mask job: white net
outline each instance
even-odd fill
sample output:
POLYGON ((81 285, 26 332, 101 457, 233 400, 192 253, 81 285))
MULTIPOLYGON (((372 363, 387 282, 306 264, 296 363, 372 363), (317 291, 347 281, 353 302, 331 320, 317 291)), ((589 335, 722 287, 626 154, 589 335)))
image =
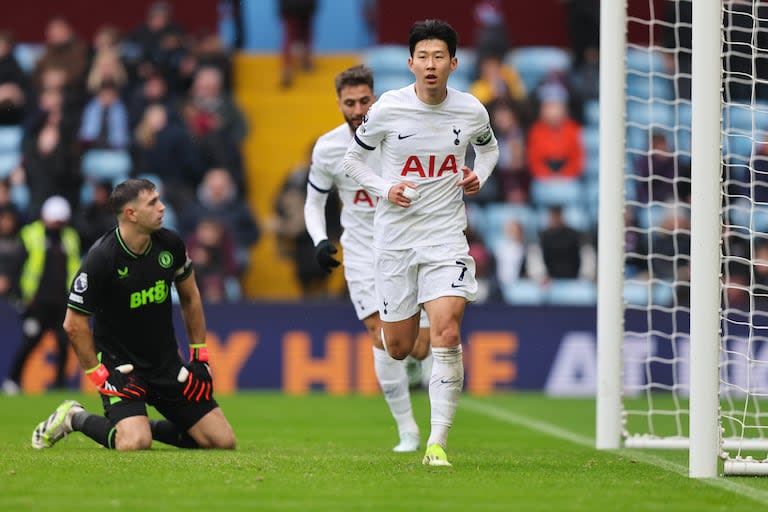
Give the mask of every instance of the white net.
MULTIPOLYGON (((645 34, 647 40, 627 43, 627 132, 626 164, 624 434, 626 446, 687 447, 688 413, 689 343, 690 316, 691 66, 691 0, 648 1, 648 11, 628 17, 628 33, 645 34)), ((768 449, 768 304, 768 137, 768 7, 765 2, 723 1, 722 190, 722 230, 721 365, 720 370, 721 422, 725 449, 736 459, 768 449)))
POLYGON ((764 459, 768 445, 766 436, 768 425, 768 346, 765 342, 768 334, 768 151, 765 135, 768 125, 768 9, 765 2, 723 1, 723 84, 722 155, 723 239, 721 247, 722 272, 721 345, 720 392, 721 400, 721 421, 725 437, 734 440, 730 456, 741 457, 750 449, 759 448, 764 459))
POLYGON ((687 399, 689 310, 691 113, 690 90, 691 26, 689 2, 664 2, 662 11, 656 9, 659 3, 650 0, 646 11, 628 17, 628 33, 626 95, 625 261, 624 426, 625 444, 647 444, 658 441, 668 446, 677 444, 687 436, 688 418, 687 399))

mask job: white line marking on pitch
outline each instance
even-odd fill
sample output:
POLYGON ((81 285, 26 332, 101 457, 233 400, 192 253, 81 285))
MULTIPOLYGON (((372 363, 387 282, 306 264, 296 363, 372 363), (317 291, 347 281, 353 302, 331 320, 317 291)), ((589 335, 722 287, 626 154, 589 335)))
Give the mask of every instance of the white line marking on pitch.
MULTIPOLYGON (((460 403, 462 407, 507 423, 514 424, 533 430, 585 447, 594 448, 594 439, 570 431, 553 424, 532 418, 495 406, 477 401, 471 398, 463 396, 460 403)), ((703 483, 749 498, 763 505, 768 504, 768 492, 723 478, 715 479, 698 479, 703 483)), ((629 454, 636 459, 641 462, 659 467, 669 472, 688 477, 688 468, 660 457, 638 450, 618 450, 613 453, 629 454)))

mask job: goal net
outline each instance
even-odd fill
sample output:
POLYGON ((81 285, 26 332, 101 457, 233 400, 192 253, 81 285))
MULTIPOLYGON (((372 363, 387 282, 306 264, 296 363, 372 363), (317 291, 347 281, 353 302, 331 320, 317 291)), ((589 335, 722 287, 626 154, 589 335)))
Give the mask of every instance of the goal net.
MULTIPOLYGON (((768 365, 768 110, 768 7, 762 2, 731 0, 700 0, 719 10, 709 35, 716 45, 694 46, 692 1, 688 0, 645 0, 632 3, 623 14, 622 63, 618 70, 601 71, 601 100, 620 104, 624 113, 623 144, 601 128, 601 151, 619 144, 623 178, 607 177, 612 156, 601 157, 601 182, 606 180, 625 190, 618 210, 606 203, 609 185, 601 183, 601 225, 611 213, 623 220, 600 227, 600 250, 614 253, 601 259, 599 281, 619 280, 618 290, 601 284, 598 317, 600 387, 611 381, 620 388, 619 394, 598 390, 598 447, 690 448, 693 456, 691 417, 693 410, 691 374, 697 372, 710 380, 717 396, 708 406, 719 424, 713 453, 724 460, 724 474, 768 474, 768 365), (712 118, 694 111, 691 97, 697 97, 693 62, 697 51, 712 53, 712 76, 723 80, 712 104, 719 103, 719 111, 712 118), (719 160, 694 153, 696 130, 719 132, 719 160), (692 226, 709 214, 703 196, 711 191, 714 198, 708 208, 712 211, 711 250, 706 251, 692 226), (718 354, 709 370, 703 360, 692 356, 707 342, 701 331, 709 329, 718 354), (711 277, 702 276, 700 282, 716 279, 713 287, 696 287, 696 272, 707 268, 709 256, 720 255, 711 277), (712 295, 712 320, 691 304, 707 304, 706 291, 712 295), (604 297, 612 291, 625 299, 619 307, 604 297), (604 346, 621 341, 619 349, 604 346), (609 73, 622 74, 614 83, 609 73), (717 177, 708 181, 707 168, 717 177)), ((601 52, 620 37, 601 27, 601 52)), ((603 8, 603 24, 616 14, 615 7, 603 8)), ((613 115, 607 105, 601 105, 601 124, 613 115)), ((704 385, 692 390, 703 394, 704 385)))

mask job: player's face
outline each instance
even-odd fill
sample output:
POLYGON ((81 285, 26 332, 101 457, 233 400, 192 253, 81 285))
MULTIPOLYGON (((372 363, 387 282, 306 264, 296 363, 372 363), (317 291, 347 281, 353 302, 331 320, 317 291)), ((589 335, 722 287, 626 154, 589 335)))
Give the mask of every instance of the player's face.
POLYGON ((418 42, 414 48, 413 56, 409 57, 408 64, 410 71, 414 74, 418 90, 433 94, 440 93, 445 90, 450 73, 456 69, 457 61, 455 57, 451 58, 449 52, 447 44, 443 40, 430 39, 418 42))
POLYGON ((165 209, 164 205, 160 199, 157 190, 146 190, 141 192, 135 202, 134 214, 137 220, 137 224, 150 232, 156 231, 161 228, 165 209))
POLYGON ((373 92, 368 85, 362 84, 357 85, 345 86, 340 91, 338 99, 339 108, 350 128, 354 131, 362 124, 363 119, 375 99, 373 92))

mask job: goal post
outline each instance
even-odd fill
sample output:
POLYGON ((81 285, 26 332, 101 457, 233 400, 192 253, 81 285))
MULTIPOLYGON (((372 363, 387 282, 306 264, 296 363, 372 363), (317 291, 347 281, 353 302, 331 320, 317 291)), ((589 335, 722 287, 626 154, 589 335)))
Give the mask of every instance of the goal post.
POLYGON ((600 109, 597 347, 596 442, 597 449, 636 448, 689 449, 689 476, 702 479, 723 475, 768 475, 768 200, 768 57, 768 6, 739 0, 642 0, 632 1, 601 2, 600 109))
POLYGON ((721 18, 722 0, 698 0, 692 3, 692 21, 691 172, 691 225, 690 346, 690 425, 689 476, 694 477, 716 477, 718 472, 718 457, 720 448, 719 399, 718 395, 719 381, 718 374, 720 342, 719 330, 720 308, 720 249, 719 245, 721 228, 720 212, 721 62, 721 18))

